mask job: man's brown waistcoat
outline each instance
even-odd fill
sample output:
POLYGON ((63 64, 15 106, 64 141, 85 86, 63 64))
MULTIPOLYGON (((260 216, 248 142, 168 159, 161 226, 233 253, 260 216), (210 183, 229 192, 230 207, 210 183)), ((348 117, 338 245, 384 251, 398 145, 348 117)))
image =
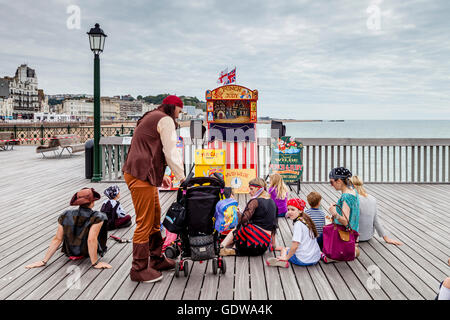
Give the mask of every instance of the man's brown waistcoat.
POLYGON ((168 116, 164 112, 157 110, 146 115, 140 122, 134 132, 131 145, 124 165, 122 171, 131 175, 140 180, 147 181, 152 185, 157 187, 161 186, 164 174, 166 164, 165 157, 162 150, 163 148, 160 136, 157 130, 158 123, 163 117, 168 116))

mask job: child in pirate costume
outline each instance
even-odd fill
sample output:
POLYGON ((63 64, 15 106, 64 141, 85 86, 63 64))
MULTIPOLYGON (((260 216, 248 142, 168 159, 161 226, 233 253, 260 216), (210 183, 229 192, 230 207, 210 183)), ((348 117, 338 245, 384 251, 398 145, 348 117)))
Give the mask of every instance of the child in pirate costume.
POLYGON ((70 206, 80 206, 76 209, 66 210, 58 217, 58 226, 56 234, 50 243, 49 248, 43 260, 38 261, 26 266, 27 269, 42 267, 46 266, 50 259, 62 244, 62 252, 66 254, 71 260, 75 260, 85 257, 89 257, 93 268, 98 269, 110 269, 112 266, 107 263, 99 261, 99 256, 103 256, 106 252, 107 231, 104 225, 106 222, 107 218, 103 213, 93 210, 94 202, 102 197, 92 188, 84 188, 74 194, 70 202, 70 206))
POLYGON ((260 178, 254 178, 249 183, 249 192, 252 197, 248 203, 242 214, 238 213, 238 225, 233 231, 228 234, 221 244, 220 256, 232 255, 251 256, 263 255, 266 250, 271 246, 275 249, 275 232, 278 227, 277 218, 277 213, 278 209, 275 203, 271 198, 270 194, 266 190, 266 184, 264 180, 260 178))
POLYGON ((131 225, 131 216, 126 214, 124 210, 119 201, 120 195, 120 191, 119 186, 115 185, 107 188, 104 192, 108 199, 104 201, 101 208, 101 212, 105 213, 108 218, 108 230, 113 230, 115 229, 127 227, 131 225))

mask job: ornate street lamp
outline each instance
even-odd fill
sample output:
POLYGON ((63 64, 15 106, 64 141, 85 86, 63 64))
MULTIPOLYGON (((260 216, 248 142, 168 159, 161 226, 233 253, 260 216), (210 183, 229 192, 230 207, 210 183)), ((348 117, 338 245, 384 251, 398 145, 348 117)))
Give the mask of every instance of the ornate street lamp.
POLYGON ((105 42, 105 39, 107 36, 100 27, 100 26, 97 22, 94 28, 91 28, 89 32, 86 33, 89 35, 90 50, 94 53, 94 164, 92 182, 97 182, 101 181, 102 176, 100 168, 101 168, 101 157, 99 144, 100 136, 100 67, 100 62, 99 55, 103 50, 105 42))

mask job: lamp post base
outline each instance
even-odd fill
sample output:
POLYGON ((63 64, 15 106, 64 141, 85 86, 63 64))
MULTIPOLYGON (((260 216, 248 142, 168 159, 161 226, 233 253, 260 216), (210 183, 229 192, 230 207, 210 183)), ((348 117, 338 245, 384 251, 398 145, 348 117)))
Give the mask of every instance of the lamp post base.
POLYGON ((102 178, 102 176, 98 174, 94 174, 92 178, 91 177, 91 182, 101 182, 102 178))

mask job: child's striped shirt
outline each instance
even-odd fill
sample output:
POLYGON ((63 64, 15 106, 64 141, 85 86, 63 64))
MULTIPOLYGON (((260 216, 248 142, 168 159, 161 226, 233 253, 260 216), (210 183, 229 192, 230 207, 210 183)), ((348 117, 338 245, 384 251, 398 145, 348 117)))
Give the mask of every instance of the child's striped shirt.
POLYGON ((311 209, 308 209, 304 212, 306 213, 310 216, 314 223, 319 236, 323 233, 323 227, 325 224, 325 214, 322 210, 313 208, 309 208, 311 209))

